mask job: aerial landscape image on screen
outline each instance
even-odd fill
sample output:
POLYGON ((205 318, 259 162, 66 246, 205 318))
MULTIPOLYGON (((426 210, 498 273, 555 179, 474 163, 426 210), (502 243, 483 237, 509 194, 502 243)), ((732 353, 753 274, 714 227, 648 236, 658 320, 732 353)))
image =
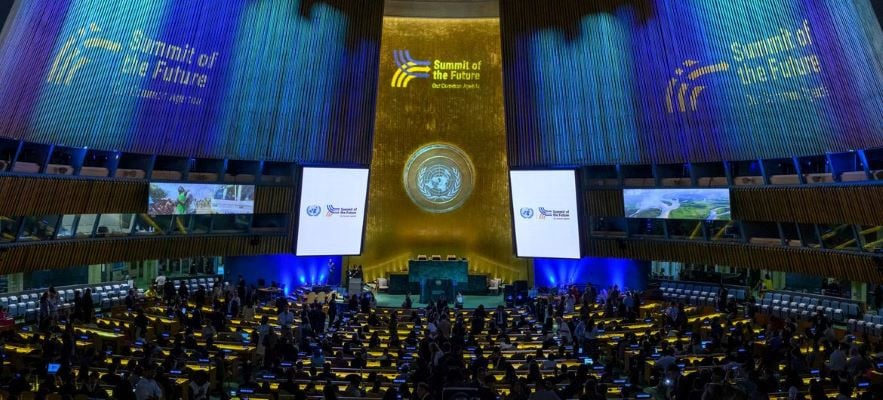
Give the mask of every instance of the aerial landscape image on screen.
POLYGON ((625 189, 624 194, 625 213, 628 218, 686 219, 684 220, 731 220, 730 194, 728 189, 625 189))

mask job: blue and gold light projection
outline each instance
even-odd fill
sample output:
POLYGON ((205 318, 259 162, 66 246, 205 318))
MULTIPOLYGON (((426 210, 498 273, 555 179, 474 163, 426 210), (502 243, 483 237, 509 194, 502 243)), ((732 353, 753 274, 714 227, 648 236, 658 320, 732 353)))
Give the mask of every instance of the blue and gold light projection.
POLYGON ((4 80, 0 93, 4 111, 0 116, 0 135, 28 141, 152 153, 253 159, 364 164, 369 163, 383 2, 345 2, 329 0, 236 0, 214 1, 131 0, 123 2, 108 0, 19 0, 13 10, 0 43, 0 75, 4 80))
POLYGON ((883 145, 883 34, 868 0, 752 0, 740 1, 718 0, 671 1, 632 0, 583 1, 503 0, 501 4, 507 124, 511 165, 515 166, 603 164, 735 160, 813 155, 883 145))

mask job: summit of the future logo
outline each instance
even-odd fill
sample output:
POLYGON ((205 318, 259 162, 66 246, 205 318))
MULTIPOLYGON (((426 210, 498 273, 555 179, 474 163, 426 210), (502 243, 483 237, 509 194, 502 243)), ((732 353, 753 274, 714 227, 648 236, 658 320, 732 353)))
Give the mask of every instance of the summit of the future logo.
POLYGON ((79 72, 90 63, 89 53, 95 49, 101 49, 113 53, 119 53, 123 47, 121 43, 96 36, 102 32, 100 28, 96 23, 92 23, 87 27, 82 28, 70 36, 56 55, 46 81, 53 84, 70 85, 79 72))
POLYGON ((431 62, 427 60, 417 60, 413 58, 408 50, 394 50, 393 55, 397 68, 394 74, 390 85, 395 88, 407 88, 410 82, 415 79, 426 79, 430 78, 431 68, 431 62))

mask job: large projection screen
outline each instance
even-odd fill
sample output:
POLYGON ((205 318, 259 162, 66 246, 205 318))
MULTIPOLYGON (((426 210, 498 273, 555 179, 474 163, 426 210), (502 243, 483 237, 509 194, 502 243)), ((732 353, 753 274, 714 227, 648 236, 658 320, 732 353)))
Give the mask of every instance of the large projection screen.
POLYGON ((149 187, 148 215, 188 215, 221 214, 254 214, 255 186, 251 185, 175 183, 166 183, 150 182, 149 187))
POLYGON ((579 259, 581 254, 575 170, 549 170, 547 171, 510 171, 516 251, 518 257, 541 258, 556 258, 579 259))
POLYGON ((300 256, 359 255, 362 250, 369 170, 365 169, 323 168, 306 167, 303 171, 299 216, 299 222, 296 255, 300 256))
POLYGON ((623 193, 625 214, 629 218, 672 219, 713 221, 718 220, 729 221, 731 217, 730 189, 625 189, 623 193))

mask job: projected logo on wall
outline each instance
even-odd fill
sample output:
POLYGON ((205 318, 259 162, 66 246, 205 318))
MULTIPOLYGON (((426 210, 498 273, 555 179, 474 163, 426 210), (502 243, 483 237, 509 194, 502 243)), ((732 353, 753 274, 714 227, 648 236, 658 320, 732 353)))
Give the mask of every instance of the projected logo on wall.
POLYGON ((728 71, 730 67, 728 63, 724 62, 712 65, 702 67, 698 66, 700 62, 693 60, 688 60, 683 63, 683 68, 676 68, 675 75, 670 81, 666 93, 666 108, 669 113, 675 113, 675 103, 677 103, 677 110, 682 113, 687 112, 689 103, 689 111, 696 111, 699 97, 706 87, 693 83, 704 75, 728 71), (678 85, 680 79, 684 78, 685 68, 693 68, 686 77, 687 79, 682 82, 678 85), (689 102, 686 97, 689 91, 689 102))
POLYGON ((829 91, 825 85, 805 78, 821 74, 821 63, 817 54, 811 52, 815 45, 812 28, 808 20, 804 20, 798 28, 779 28, 778 32, 751 42, 733 41, 730 46, 731 56, 735 64, 735 69, 726 61, 704 66, 699 61, 688 59, 674 71, 674 77, 670 79, 666 91, 666 109, 669 114, 694 112, 698 110, 701 96, 707 87, 699 82, 701 77, 717 74, 733 79, 738 79, 739 84, 752 90, 745 94, 745 100, 751 106, 767 104, 801 101, 811 102, 829 96, 829 91))
POLYGON ((54 59, 53 63, 47 78, 47 82, 57 84, 70 85, 73 80, 81 69, 87 66, 91 60, 86 53, 92 49, 102 49, 112 53, 119 53, 122 47, 121 43, 95 36, 101 32, 100 27, 95 23, 91 23, 88 28, 81 28, 77 33, 72 35, 65 43, 54 59))
POLYGON ((471 160, 463 150, 451 144, 437 143, 422 147, 410 156, 405 166, 403 176, 404 189, 413 203, 425 211, 433 213, 445 213, 453 211, 460 207, 468 200, 474 187, 475 175, 475 170, 471 160))
MULTIPOLYGON (((113 87, 114 94, 141 98, 146 100, 161 101, 181 104, 202 105, 205 99, 189 91, 184 94, 185 89, 192 87, 199 89, 207 89, 210 79, 210 71, 216 66, 220 55, 219 51, 200 53, 188 44, 181 45, 149 37, 143 30, 133 30, 127 44, 100 36, 102 29, 94 22, 71 35, 56 54, 46 80, 51 84, 70 86, 78 76, 88 76, 87 72, 92 71, 93 78, 102 72, 93 70, 101 68, 101 63, 95 59, 100 54, 95 54, 96 49, 104 50, 109 54, 125 53, 124 57, 115 57, 105 63, 121 61, 118 66, 110 66, 109 70, 116 75, 100 80, 113 87), (120 84, 127 77, 143 78, 165 84, 165 90, 143 88, 139 85, 128 87, 120 84), (85 68, 91 64, 92 68, 85 68)), ((111 87, 99 88, 94 90, 110 90, 111 87)))
POLYGON ((407 88, 414 79, 429 79, 433 81, 431 89, 480 89, 482 61, 472 61, 468 60, 448 61, 438 60, 430 61, 414 59, 408 50, 393 50, 393 59, 397 67, 391 81, 391 86, 395 88, 407 88))

